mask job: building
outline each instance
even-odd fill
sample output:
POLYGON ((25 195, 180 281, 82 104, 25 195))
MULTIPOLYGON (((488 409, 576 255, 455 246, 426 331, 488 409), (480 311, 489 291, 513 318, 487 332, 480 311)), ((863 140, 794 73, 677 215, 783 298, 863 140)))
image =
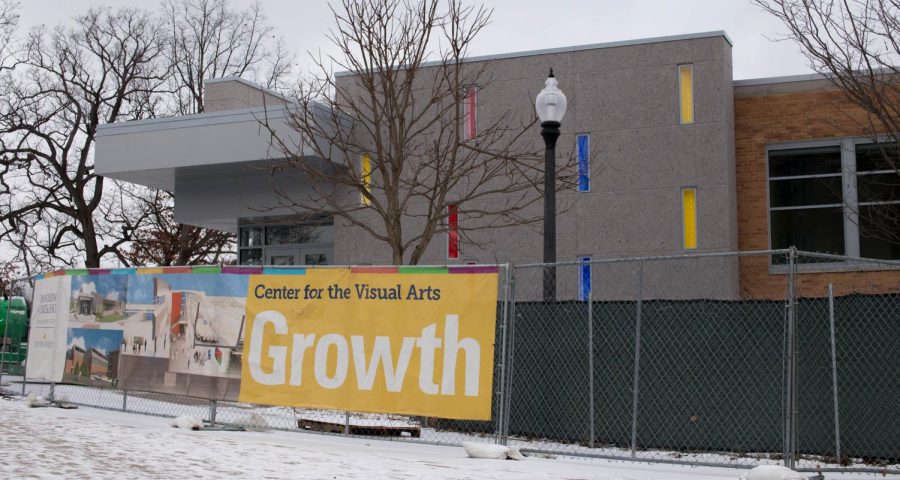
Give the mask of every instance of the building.
POLYGON ((125 305, 123 301, 115 299, 106 298, 95 292, 88 292, 86 293, 80 293, 74 301, 75 304, 73 310, 79 315, 93 315, 98 318, 102 318, 110 316, 120 316, 124 314, 125 305))
POLYGON ((65 367, 64 372, 78 376, 80 376, 85 372, 84 368, 86 359, 85 358, 85 351, 83 347, 79 345, 73 345, 67 350, 65 367))
POLYGON ((89 367, 91 376, 104 378, 108 377, 110 368, 108 355, 103 351, 100 350, 95 347, 91 347, 91 354, 89 367))
MULTIPOLYGON (((586 151, 578 187, 558 193, 559 202, 570 205, 557 219, 557 259, 566 260, 761 250, 790 246, 851 256, 900 257, 900 247, 860 236, 859 223, 845 206, 866 206, 855 175, 869 139, 858 122, 844 121, 862 114, 844 103, 823 77, 810 76, 733 81, 731 42, 724 32, 704 33, 471 58, 468 62, 484 62, 492 80, 472 94, 476 118, 489 118, 501 105, 529 112, 551 66, 570 101, 559 142, 586 151), (827 191, 823 183, 841 190, 840 195, 827 191)), ((176 221, 238 233, 240 264, 389 264, 390 250, 357 229, 324 217, 313 224, 303 224, 290 209, 280 208, 265 166, 275 160, 269 137, 258 124, 265 117, 284 133, 284 99, 238 78, 207 80, 206 110, 203 114, 104 125, 98 132, 95 169, 100 175, 175 192, 176 221)), ((654 296, 669 298, 740 298, 749 283, 765 296, 783 295, 784 267, 770 257, 748 258, 723 257, 654 272, 645 279, 654 296)), ((541 234, 525 227, 487 232, 474 247, 450 256, 448 241, 432 241, 421 264, 523 262, 541 261, 541 234)), ((846 261, 804 267, 822 273, 804 277, 810 288, 841 281, 849 288, 878 279, 891 286, 899 277, 890 271, 872 272, 846 261)), ((299 195, 310 189, 309 181, 287 173, 275 181, 299 195)), ((337 82, 352 82, 353 73, 338 74, 337 82)))

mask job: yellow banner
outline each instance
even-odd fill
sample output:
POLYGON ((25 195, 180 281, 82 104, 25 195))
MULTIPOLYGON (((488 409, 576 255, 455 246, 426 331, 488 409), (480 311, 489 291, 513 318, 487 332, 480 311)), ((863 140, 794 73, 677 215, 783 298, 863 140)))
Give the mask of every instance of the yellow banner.
POLYGON ((360 273, 345 269, 310 269, 303 275, 253 275, 249 280, 240 397, 242 402, 368 412, 397 413, 447 418, 488 420, 491 416, 494 347, 498 273, 360 273))

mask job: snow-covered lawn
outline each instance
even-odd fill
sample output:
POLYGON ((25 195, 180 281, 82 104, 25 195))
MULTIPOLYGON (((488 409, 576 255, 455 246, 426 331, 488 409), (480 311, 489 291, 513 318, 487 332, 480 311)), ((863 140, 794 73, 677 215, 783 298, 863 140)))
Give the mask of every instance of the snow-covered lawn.
MULTIPOLYGON (((479 460, 467 458, 462 448, 279 431, 265 432, 191 431, 171 428, 169 419, 83 407, 76 410, 49 408, 28 408, 21 400, 0 402, 0 478, 201 478, 240 477, 244 478, 363 479, 533 479, 550 478, 580 479, 689 480, 735 479, 745 472, 737 469, 692 467, 589 460, 528 458, 522 461, 479 460)), ((826 474, 827 479, 875 478, 871 475, 826 474)))

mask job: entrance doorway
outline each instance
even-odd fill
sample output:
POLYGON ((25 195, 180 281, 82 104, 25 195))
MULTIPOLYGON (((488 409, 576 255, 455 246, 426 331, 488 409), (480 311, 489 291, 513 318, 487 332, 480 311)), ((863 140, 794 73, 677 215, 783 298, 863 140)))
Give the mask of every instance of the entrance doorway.
POLYGON ((239 264, 244 265, 270 265, 275 266, 302 265, 333 265, 334 239, 334 228, 332 219, 320 219, 313 223, 309 223, 309 218, 304 221, 295 218, 271 217, 265 219, 243 220, 239 226, 239 264))

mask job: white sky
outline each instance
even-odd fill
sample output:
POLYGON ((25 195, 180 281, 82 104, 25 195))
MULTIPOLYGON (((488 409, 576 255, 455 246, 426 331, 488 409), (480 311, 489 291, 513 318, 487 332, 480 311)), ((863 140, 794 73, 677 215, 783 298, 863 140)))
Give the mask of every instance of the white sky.
MULTIPOLYGON (((510 52, 720 30, 725 30, 734 43, 733 57, 734 79, 742 79, 810 73, 805 59, 794 44, 788 41, 772 42, 786 31, 781 23, 746 0, 484 0, 484 5, 494 8, 493 22, 473 44, 472 55, 486 55, 510 52)), ((333 22, 326 0, 262 0, 263 7, 276 30, 297 53, 301 65, 307 64, 306 51, 330 52, 325 33, 333 22)), ((25 28, 40 24, 55 25, 96 5, 129 6, 156 9, 156 0, 22 0, 21 25, 25 28)), ((234 6, 248 5, 253 0, 231 0, 234 6)))

